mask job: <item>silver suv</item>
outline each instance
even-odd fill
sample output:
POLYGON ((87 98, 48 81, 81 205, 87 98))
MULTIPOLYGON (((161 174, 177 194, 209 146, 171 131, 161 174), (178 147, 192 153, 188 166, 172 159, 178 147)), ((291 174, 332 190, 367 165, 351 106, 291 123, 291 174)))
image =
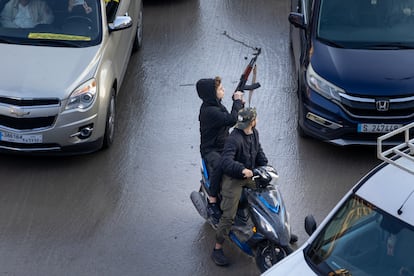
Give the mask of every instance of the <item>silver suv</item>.
POLYGON ((268 276, 285 275, 379 275, 387 276, 392 275, 414 275, 414 259, 413 255, 414 241, 414 138, 410 137, 414 130, 413 123, 378 138, 378 157, 385 161, 359 181, 339 202, 318 227, 311 215, 305 219, 305 228, 310 237, 300 248, 262 274, 268 276), (383 147, 389 139, 393 139, 400 134, 404 134, 405 142, 392 148, 383 147))
POLYGON ((128 64, 132 52, 140 48, 142 41, 142 0, 29 0, 0 0, 0 59, 3 67, 0 77, 0 150, 15 152, 40 153, 73 153, 92 152, 112 144, 114 136, 116 101, 128 64), (27 3, 26 13, 18 11, 19 1, 27 3))

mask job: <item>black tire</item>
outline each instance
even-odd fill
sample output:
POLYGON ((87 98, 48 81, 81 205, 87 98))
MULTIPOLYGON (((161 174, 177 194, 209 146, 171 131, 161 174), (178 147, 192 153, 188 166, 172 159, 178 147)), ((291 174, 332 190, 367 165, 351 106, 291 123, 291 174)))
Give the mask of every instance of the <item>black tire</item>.
POLYGON ((256 260, 256 264, 258 268, 261 272, 262 273, 281 260, 287 256, 287 254, 283 248, 274 244, 272 244, 269 242, 265 242, 258 245, 255 258, 256 260))
POLYGON ((105 133, 104 132, 103 149, 108 148, 113 144, 114 138, 115 127, 116 119, 116 98, 115 91, 113 88, 111 91, 111 96, 108 105, 106 118, 105 133))
POLYGON ((141 5, 139 13, 137 19, 138 22, 134 40, 132 51, 134 53, 138 51, 142 46, 143 36, 143 6, 141 1, 141 5))
POLYGON ((297 126, 297 132, 299 136, 300 137, 304 138, 308 138, 310 136, 308 136, 300 125, 298 121, 297 126))
MULTIPOLYGON (((299 95, 300 92, 298 92, 298 105, 297 118, 297 132, 299 137, 303 138, 307 138, 309 137, 305 132, 301 126, 299 122, 303 115, 301 111, 301 95, 299 95)), ((299 80, 298 83, 298 87, 300 87, 299 84, 299 80)), ((298 88, 298 91, 299 91, 300 88, 298 88)))

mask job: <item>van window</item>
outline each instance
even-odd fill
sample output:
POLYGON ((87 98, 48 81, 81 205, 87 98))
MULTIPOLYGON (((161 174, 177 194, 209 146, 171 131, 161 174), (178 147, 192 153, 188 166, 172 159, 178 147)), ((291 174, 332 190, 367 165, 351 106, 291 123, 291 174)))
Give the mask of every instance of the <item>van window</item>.
POLYGON ((121 0, 105 0, 106 4, 106 9, 107 21, 109 22, 113 22, 115 19, 119 4, 119 1, 121 0))

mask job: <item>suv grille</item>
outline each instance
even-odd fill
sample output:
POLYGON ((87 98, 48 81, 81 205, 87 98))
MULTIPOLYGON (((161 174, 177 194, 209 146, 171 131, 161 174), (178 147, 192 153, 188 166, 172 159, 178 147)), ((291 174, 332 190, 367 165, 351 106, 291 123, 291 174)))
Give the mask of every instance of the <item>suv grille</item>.
POLYGON ((30 118, 15 118, 2 115, 0 115, 0 125, 15 129, 22 130, 41 128, 47 127, 51 126, 54 122, 55 120, 55 116, 44 117, 30 118))
POLYGON ((0 97, 0 103, 17 106, 35 106, 52 105, 56 105, 60 103, 59 99, 17 99, 4 97, 0 97))
POLYGON ((60 100, 55 98, 33 99, 20 99, 4 97, 0 97, 0 126, 11 128, 17 130, 27 130, 51 127, 54 123, 58 114, 60 104, 60 100), (24 115, 13 113, 10 111, 17 107, 24 108, 24 115))
POLYGON ((355 97, 355 96, 344 95, 341 99, 342 106, 346 110, 352 115, 362 117, 382 117, 405 118, 410 117, 414 115, 414 97, 388 98, 379 98, 377 99, 387 103, 385 110, 378 110, 376 103, 376 99, 374 98, 355 97))

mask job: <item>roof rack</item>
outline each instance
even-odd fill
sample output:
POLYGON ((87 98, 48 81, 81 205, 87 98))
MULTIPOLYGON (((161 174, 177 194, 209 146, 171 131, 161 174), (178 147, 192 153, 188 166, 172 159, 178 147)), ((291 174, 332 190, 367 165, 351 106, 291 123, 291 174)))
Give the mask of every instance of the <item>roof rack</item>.
POLYGON ((410 136, 410 130, 413 137, 414 135, 414 122, 413 122, 381 136, 377 138, 377 157, 382 160, 386 162, 394 165, 414 175, 414 137, 412 139, 410 136), (400 144, 387 149, 382 148, 387 142, 386 140, 391 138, 397 135, 404 133, 404 142, 400 144), (403 158, 413 162, 397 162, 395 161, 400 158, 403 158))

